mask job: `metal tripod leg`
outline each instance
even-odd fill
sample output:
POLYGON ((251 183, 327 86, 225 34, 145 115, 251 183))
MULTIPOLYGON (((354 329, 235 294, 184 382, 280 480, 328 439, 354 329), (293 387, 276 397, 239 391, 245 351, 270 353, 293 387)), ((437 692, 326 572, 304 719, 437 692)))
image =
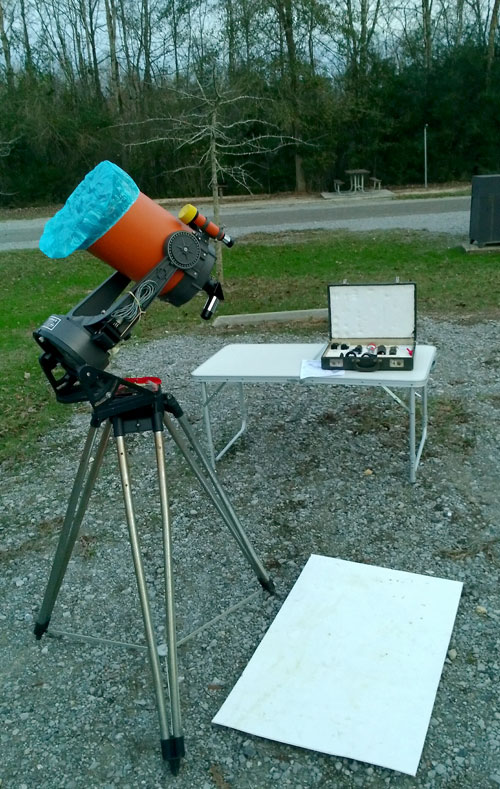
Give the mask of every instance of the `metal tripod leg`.
POLYGON ((154 434, 162 517, 162 524, 164 559, 164 570, 166 622, 167 656, 167 672, 170 697, 172 736, 165 747, 164 758, 169 759, 172 771, 177 772, 181 757, 184 753, 178 673, 177 654, 177 644, 172 557, 172 536, 165 467, 163 431, 155 431, 154 434))
POLYGON ((84 447, 68 504, 54 560, 42 604, 38 614, 34 629, 35 636, 40 639, 47 630, 57 596, 59 591, 71 556, 95 481, 102 463, 110 432, 110 423, 105 423, 99 445, 93 461, 91 461, 92 452, 97 434, 98 426, 91 424, 84 447))
POLYGON ((256 554, 231 504, 209 462, 202 451, 194 435, 188 420, 184 415, 175 415, 188 441, 191 448, 197 456, 199 463, 197 463, 169 415, 164 413, 164 424, 195 475, 225 522, 245 557, 253 569, 261 585, 272 595, 275 591, 274 583, 256 554))
POLYGON ((184 754, 184 749, 180 718, 180 706, 178 689, 177 658, 170 543, 170 529, 168 511, 168 504, 163 456, 163 446, 161 433, 159 439, 155 434, 162 513, 165 556, 165 579, 167 598, 167 624, 168 672, 171 698, 172 720, 174 730, 172 738, 169 732, 159 656, 154 632, 134 511, 124 436, 116 434, 117 451, 131 547, 140 601, 159 718, 162 754, 164 759, 169 761, 171 769, 174 774, 178 772, 181 758, 184 754), (162 454, 160 463, 160 449, 162 454))

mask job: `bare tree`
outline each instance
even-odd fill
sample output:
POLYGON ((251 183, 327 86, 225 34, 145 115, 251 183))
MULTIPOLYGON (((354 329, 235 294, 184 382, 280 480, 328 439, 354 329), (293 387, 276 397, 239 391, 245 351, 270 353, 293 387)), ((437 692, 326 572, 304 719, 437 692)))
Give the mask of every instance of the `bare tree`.
POLYGON ((380 19, 381 0, 343 0, 334 17, 334 25, 341 35, 339 42, 340 48, 345 52, 346 64, 347 69, 357 77, 363 78, 366 74, 369 62, 369 55, 380 19))
POLYGON ((74 15, 75 18, 73 28, 77 36, 79 33, 80 24, 84 30, 86 51, 84 59, 85 63, 82 68, 88 68, 91 63, 91 72, 96 95, 100 97, 102 93, 99 68, 98 45, 97 39, 98 35, 98 26, 99 0, 76 0, 74 15))
MULTIPOLYGON (((174 115, 148 119, 141 127, 150 124, 159 130, 156 134, 143 136, 141 140, 127 143, 130 148, 161 142, 173 142, 177 151, 189 150, 191 162, 167 171, 171 173, 193 169, 200 169, 206 172, 211 193, 214 222, 220 223, 221 186, 229 181, 237 184, 251 193, 252 182, 257 183, 247 167, 254 156, 273 152, 288 145, 294 145, 300 140, 283 134, 271 123, 253 115, 244 115, 233 112, 236 106, 262 104, 262 99, 228 89, 220 89, 214 74, 210 85, 206 87, 197 81, 194 89, 174 90, 177 97, 189 108, 174 115), (192 159, 193 152, 197 152, 196 159, 192 159)), ((217 273, 223 283, 222 248, 217 244, 217 273)))
POLYGON ((72 49, 73 44, 69 38, 69 34, 71 30, 71 23, 68 25, 68 9, 61 6, 60 2, 54 2, 50 7, 40 4, 35 7, 36 18, 35 23, 40 29, 40 35, 42 56, 46 62, 57 65, 67 85, 73 90, 75 85, 75 58, 72 49))
MULTIPOLYGON (((272 0, 278 17, 280 29, 286 45, 286 50, 288 86, 288 97, 291 113, 291 132, 293 137, 300 137, 299 76, 299 63, 297 55, 294 27, 294 11, 292 0, 272 0)), ((302 158, 297 148, 295 154, 295 180, 297 192, 305 192, 306 186, 302 158)))

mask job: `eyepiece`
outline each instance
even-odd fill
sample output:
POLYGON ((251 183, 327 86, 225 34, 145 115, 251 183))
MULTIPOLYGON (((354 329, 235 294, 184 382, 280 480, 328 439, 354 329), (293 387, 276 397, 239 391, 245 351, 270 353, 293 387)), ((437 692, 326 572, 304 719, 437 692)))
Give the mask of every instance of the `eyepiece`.
POLYGON ((219 299, 215 296, 212 296, 208 298, 206 303, 201 313, 201 318, 204 320, 208 320, 212 317, 216 310, 219 303, 219 299))

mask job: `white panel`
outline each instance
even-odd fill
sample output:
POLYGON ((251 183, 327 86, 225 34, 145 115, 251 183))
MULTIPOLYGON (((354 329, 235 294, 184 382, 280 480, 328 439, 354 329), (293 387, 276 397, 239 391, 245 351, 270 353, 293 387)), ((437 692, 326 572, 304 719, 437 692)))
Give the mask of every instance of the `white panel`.
POLYGON ((414 283, 399 284, 377 284, 330 286, 329 291, 331 338, 361 338, 372 339, 393 337, 410 338, 415 334, 415 287, 414 283))
POLYGON ((462 583, 312 555, 281 609, 233 690, 212 722, 274 740, 326 753, 364 761, 414 775, 418 766, 461 593, 462 583))

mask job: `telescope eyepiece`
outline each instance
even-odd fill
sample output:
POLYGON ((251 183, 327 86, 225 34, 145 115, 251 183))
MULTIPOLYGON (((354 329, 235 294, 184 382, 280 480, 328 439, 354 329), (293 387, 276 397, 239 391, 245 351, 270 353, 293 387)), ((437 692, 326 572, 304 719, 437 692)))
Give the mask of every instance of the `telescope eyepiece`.
POLYGON ((208 298, 201 313, 202 320, 208 320, 212 317, 216 310, 220 301, 224 301, 224 294, 220 283, 216 280, 210 279, 203 288, 208 295, 208 298))
POLYGON ((201 318, 204 320, 208 320, 212 317, 215 312, 217 308, 219 303, 219 299, 215 296, 210 296, 207 300, 203 309, 201 313, 201 318))

